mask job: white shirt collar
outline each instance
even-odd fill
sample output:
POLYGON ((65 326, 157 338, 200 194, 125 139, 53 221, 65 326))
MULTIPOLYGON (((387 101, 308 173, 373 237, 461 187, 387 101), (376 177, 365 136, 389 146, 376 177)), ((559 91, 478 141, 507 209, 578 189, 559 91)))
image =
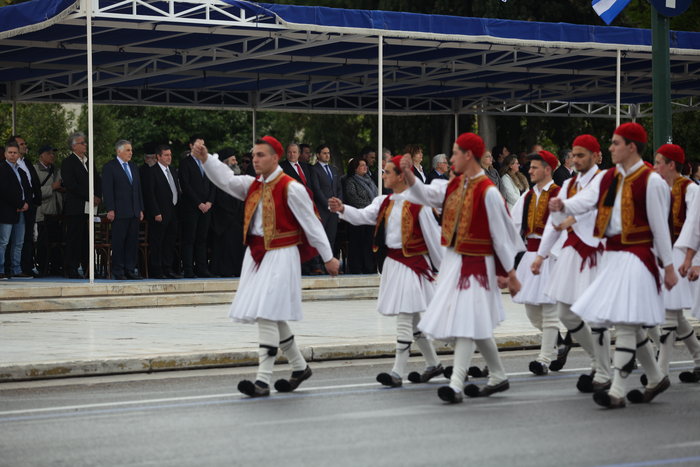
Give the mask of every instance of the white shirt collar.
POLYGON ((553 180, 551 180, 541 189, 539 189, 536 183, 533 187, 533 190, 538 197, 542 192, 547 191, 548 191, 552 184, 554 183, 553 180))
POLYGON ((617 164, 617 168, 618 170, 622 175, 624 177, 635 172, 637 170, 644 164, 644 161, 640 159, 638 162, 631 166, 629 170, 627 171, 623 168, 622 164, 617 164))
POLYGON ((278 176, 281 171, 282 173, 282 169, 278 164, 278 166, 268 177, 264 178, 262 174, 258 177, 258 180, 265 183, 275 179, 278 176))
POLYGON ((128 166, 128 162, 126 161, 125 161, 118 156, 116 156, 117 160, 118 158, 119 164, 123 166, 124 163, 127 163, 128 166))

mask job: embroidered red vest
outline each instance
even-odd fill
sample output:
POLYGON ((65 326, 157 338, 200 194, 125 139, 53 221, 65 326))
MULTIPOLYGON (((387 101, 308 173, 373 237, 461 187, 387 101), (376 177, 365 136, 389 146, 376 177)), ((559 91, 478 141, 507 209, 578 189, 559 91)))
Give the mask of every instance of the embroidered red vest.
POLYGON ((577 183, 576 183, 580 173, 576 173, 570 180, 567 190, 567 199, 568 199, 574 196, 578 191, 577 187, 577 183))
POLYGON ((485 195, 488 188, 496 185, 485 175, 480 176, 470 180, 465 187, 464 180, 464 174, 449 181, 443 205, 441 244, 445 246, 453 246, 456 252, 463 255, 476 256, 486 256, 494 254, 492 239, 489 228, 487 211, 485 201, 485 195))
POLYGON ((542 191, 536 203, 531 202, 534 196, 534 189, 530 189, 525 196, 523 210, 522 235, 526 237, 532 234, 542 236, 549 216, 549 201, 551 197, 556 197, 560 191, 560 187, 553 182, 546 191, 542 191))
MULTIPOLYGON (((621 196, 621 218, 622 224, 621 243, 626 245, 641 244, 651 244, 654 240, 649 224, 646 207, 646 191, 648 179, 653 171, 645 165, 641 165, 635 172, 624 178, 621 196)), ((611 168, 603 175, 600 186, 597 215, 594 230, 594 237, 603 238, 611 217, 618 184, 622 178, 616 168, 611 168)))
MULTIPOLYGON (((423 233, 420 227, 419 214, 422 207, 423 206, 404 201, 401 216, 402 251, 405 257, 409 257, 427 254, 428 248, 424 238, 423 233)), ((383 200, 378 213, 374 231, 374 236, 373 251, 377 252, 379 250, 377 239, 380 229, 387 221, 395 204, 390 195, 383 200)))
POLYGON ((249 188, 244 207, 243 242, 248 245, 247 236, 251 220, 259 202, 262 202, 262 216, 263 234, 265 250, 278 249, 307 243, 302 228, 294 216, 287 202, 287 190, 290 183, 294 182, 293 178, 281 172, 276 178, 267 183, 263 183, 256 179, 249 188))
POLYGON ((671 207, 669 219, 670 229, 672 239, 672 243, 675 243, 681 231, 686 218, 686 212, 687 208, 685 199, 688 186, 693 182, 686 177, 679 177, 675 180, 671 190, 671 207))

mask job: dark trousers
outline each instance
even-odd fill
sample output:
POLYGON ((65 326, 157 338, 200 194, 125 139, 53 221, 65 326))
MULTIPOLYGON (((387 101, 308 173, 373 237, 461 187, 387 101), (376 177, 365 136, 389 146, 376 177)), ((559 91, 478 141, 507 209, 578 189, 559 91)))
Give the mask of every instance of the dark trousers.
POLYGON ((174 270, 175 245, 176 241, 178 224, 177 218, 171 216, 166 218, 161 222, 149 221, 149 228, 148 232, 149 236, 150 270, 149 272, 151 276, 157 276, 173 272, 174 270))
POLYGON ((30 205, 29 209, 24 213, 25 227, 23 248, 22 246, 21 264, 22 272, 26 274, 31 274, 35 266, 34 255, 35 244, 34 241, 34 227, 37 211, 37 207, 33 205, 30 205))
POLYGON ((226 231, 218 235, 212 233, 212 250, 211 271, 213 274, 225 277, 240 276, 245 246, 242 242, 242 228, 236 227, 230 231, 226 231))
POLYGON ((88 224, 88 214, 81 214, 79 215, 66 215, 64 220, 66 229, 65 232, 65 251, 64 270, 67 275, 77 274, 78 267, 82 264, 84 274, 88 274, 89 269, 88 260, 89 239, 88 224))
POLYGON ((182 258, 183 268, 186 275, 194 273, 203 273, 208 272, 207 253, 207 241, 210 222, 210 212, 205 214, 197 209, 196 212, 190 212, 182 216, 181 220, 182 228, 182 258))
POLYGON ((60 242, 61 244, 61 227, 57 216, 45 216, 43 221, 37 223, 38 229, 38 235, 36 249, 37 265, 40 274, 45 275, 51 274, 56 275, 60 274, 62 267, 60 242))
POLYGON ((322 220, 323 227, 328 239, 331 248, 333 253, 334 257, 338 258, 339 254, 338 250, 335 245, 335 242, 338 228, 339 218, 337 214, 332 213, 324 220, 322 220))
POLYGON ((352 274, 369 274, 377 272, 372 248, 374 226, 366 225, 355 226, 353 225, 348 225, 348 254, 349 272, 352 274))
POLYGON ((112 241, 112 272, 113 276, 120 276, 126 273, 132 274, 136 267, 138 247, 138 237, 139 219, 135 217, 130 218, 114 219, 111 229, 112 241))

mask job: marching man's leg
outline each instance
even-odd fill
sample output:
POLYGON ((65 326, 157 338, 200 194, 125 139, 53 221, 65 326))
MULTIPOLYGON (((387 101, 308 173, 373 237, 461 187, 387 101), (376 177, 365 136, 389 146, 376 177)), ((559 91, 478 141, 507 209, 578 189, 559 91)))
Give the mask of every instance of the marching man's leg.
POLYGON ((248 380, 244 380, 239 383, 238 388, 240 392, 251 397, 256 397, 269 396, 270 392, 269 386, 276 357, 278 352, 279 340, 279 332, 277 322, 264 319, 257 319, 259 338, 259 365, 255 383, 248 380))
POLYGON ((418 328, 418 324, 421 318, 421 313, 412 313, 413 339, 420 350, 426 362, 426 367, 423 373, 411 372, 408 376, 409 381, 416 383, 426 382, 435 377, 443 374, 444 370, 435 350, 433 343, 427 339, 423 333, 418 328))
POLYGON ((279 332, 280 348, 292 367, 292 374, 289 380, 281 379, 275 382, 275 389, 280 392, 290 392, 296 389, 301 383, 313 374, 297 345, 293 334, 288 324, 284 320, 277 323, 279 332))
POLYGON ((413 318, 412 314, 406 313, 401 313, 396 316, 397 332, 397 339, 394 365, 392 369, 391 373, 380 373, 376 378, 378 382, 386 386, 394 387, 398 387, 402 385, 402 379, 408 359, 410 356, 410 349, 413 339, 413 318))
POLYGON ((695 331, 683 314, 681 313, 678 317, 677 339, 685 344, 693 359, 695 367, 693 371, 686 371, 679 374, 679 378, 682 382, 691 383, 700 381, 700 341, 698 341, 695 331))

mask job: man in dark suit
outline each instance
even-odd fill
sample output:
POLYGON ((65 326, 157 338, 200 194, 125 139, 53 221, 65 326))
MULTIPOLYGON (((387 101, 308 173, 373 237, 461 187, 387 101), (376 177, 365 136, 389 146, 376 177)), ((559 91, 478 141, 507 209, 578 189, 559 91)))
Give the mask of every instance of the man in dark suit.
POLYGON ((573 161, 574 161, 571 149, 564 149, 559 152, 559 156, 560 164, 558 168, 553 172, 553 179, 556 184, 561 187, 565 180, 573 176, 574 169, 573 168, 573 161))
POLYGON ((162 279, 169 278, 178 279, 183 277, 174 271, 175 247, 178 225, 177 206, 182 193, 179 184, 177 170, 171 166, 172 160, 172 151, 169 145, 161 145, 156 150, 157 163, 147 169, 142 183, 144 188, 144 201, 149 229, 148 234, 150 270, 149 274, 151 278, 162 279))
POLYGON ((24 213, 28 210, 32 195, 31 188, 26 174, 17 164, 20 157, 20 147, 15 141, 6 143, 4 153, 5 161, 0 162, 0 280, 5 280, 14 275, 22 276, 21 263, 21 254, 25 228, 24 213), (10 245, 10 261, 8 274, 5 273, 5 255, 8 245, 10 245))
POLYGON ((318 162, 313 166, 313 173, 315 178, 315 182, 312 188, 314 196, 314 201, 319 212, 324 229, 335 256, 337 252, 335 246, 335 241, 338 225, 338 215, 329 211, 328 206, 328 200, 332 197, 342 199, 341 174, 337 168, 330 164, 331 153, 328 145, 322 145, 317 148, 317 156, 318 162))
MULTIPOLYGON (((314 195, 314 186, 316 182, 316 176, 311 165, 306 162, 300 160, 301 150, 299 145, 295 143, 291 143, 287 147, 286 159, 280 162, 280 166, 286 174, 294 178, 299 182, 305 185, 313 201, 314 195)), ((316 275, 323 274, 321 258, 317 256, 306 262, 302 263, 302 275, 316 275)))
POLYGON ((64 204, 64 221, 66 226, 65 257, 65 273, 68 278, 84 278, 78 271, 78 267, 81 263, 85 274, 88 270, 88 251, 89 245, 88 202, 92 201, 95 206, 99 205, 101 195, 100 176, 94 175, 94 196, 92 200, 89 199, 89 188, 87 146, 85 134, 81 132, 76 132, 69 137, 69 146, 72 152, 63 162, 61 168, 62 183, 65 189, 64 204))
POLYGON ((112 222, 111 232, 112 252, 112 275, 115 280, 139 280, 143 278, 135 272, 138 252, 138 238, 139 224, 144 216, 144 206, 139 171, 137 165, 131 161, 133 153, 131 143, 126 140, 119 140, 116 144, 116 157, 104 165, 102 174, 103 194, 108 221, 112 222))
POLYGON ((35 276, 34 271, 35 264, 34 257, 34 225, 36 221, 37 208, 41 205, 42 197, 40 183, 37 172, 31 162, 27 157, 28 153, 28 146, 24 138, 18 135, 12 135, 8 141, 17 143, 20 150, 20 156, 17 162, 19 168, 25 172, 31 187, 31 196, 29 204, 29 208, 24 214, 25 230, 21 261, 22 272, 17 277, 31 278, 35 276))
MULTIPOLYGON (((207 241, 211 215, 210 211, 215 199, 216 188, 208 179, 200 162, 190 154, 181 159, 179 174, 182 197, 180 204, 180 219, 182 227, 182 259, 185 278, 204 277, 212 277, 208 267, 207 256, 207 241)), ((192 136, 189 141, 190 151, 197 142, 204 144, 204 139, 198 136, 192 136)))
POLYGON ((430 184, 433 180, 438 179, 449 180, 448 172, 449 166, 446 154, 439 154, 434 156, 432 160, 432 164, 433 168, 426 177, 426 184, 430 184))

